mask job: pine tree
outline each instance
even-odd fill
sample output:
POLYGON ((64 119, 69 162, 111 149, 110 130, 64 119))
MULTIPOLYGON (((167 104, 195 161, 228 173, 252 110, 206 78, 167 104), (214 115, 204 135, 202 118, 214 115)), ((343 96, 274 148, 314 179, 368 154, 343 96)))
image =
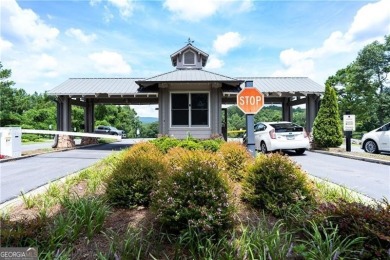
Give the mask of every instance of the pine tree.
POLYGON ((335 89, 329 84, 326 84, 325 94, 320 107, 318 114, 314 122, 313 127, 313 134, 314 144, 319 147, 325 148, 332 147, 337 147, 341 145, 343 140, 343 136, 341 122, 339 118, 339 112, 336 93, 335 89))

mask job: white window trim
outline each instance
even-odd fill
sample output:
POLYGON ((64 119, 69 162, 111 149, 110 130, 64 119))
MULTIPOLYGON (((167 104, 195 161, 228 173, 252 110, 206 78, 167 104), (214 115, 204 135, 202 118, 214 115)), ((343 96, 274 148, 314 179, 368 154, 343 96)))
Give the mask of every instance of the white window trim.
POLYGON ((196 54, 195 52, 191 50, 188 50, 184 52, 182 56, 182 59, 183 65, 196 65, 196 57, 197 59, 196 54), (185 54, 187 53, 190 52, 194 54, 194 63, 185 63, 185 54))
POLYGON ((210 91, 171 91, 169 94, 169 99, 170 99, 169 103, 170 107, 169 108, 170 128, 178 129, 181 128, 187 128, 185 129, 192 128, 210 128, 210 118, 211 114, 210 107, 211 107, 210 100, 211 100, 210 95, 210 91), (188 101, 190 105, 191 99, 191 94, 193 93, 201 93, 208 94, 208 124, 206 125, 198 125, 192 126, 191 123, 191 107, 189 107, 188 114, 189 124, 188 126, 180 125, 172 125, 172 94, 189 94, 189 99, 188 101))

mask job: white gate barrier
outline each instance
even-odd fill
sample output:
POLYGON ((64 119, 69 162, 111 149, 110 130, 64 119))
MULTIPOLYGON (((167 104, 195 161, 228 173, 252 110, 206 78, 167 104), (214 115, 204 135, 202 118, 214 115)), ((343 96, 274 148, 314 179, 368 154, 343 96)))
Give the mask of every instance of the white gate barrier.
POLYGON ((113 139, 120 140, 123 138, 120 136, 110 135, 104 134, 84 133, 75 132, 65 131, 44 130, 25 129, 22 129, 22 133, 31 134, 38 134, 57 135, 68 135, 72 136, 91 137, 104 138, 109 139, 113 139))

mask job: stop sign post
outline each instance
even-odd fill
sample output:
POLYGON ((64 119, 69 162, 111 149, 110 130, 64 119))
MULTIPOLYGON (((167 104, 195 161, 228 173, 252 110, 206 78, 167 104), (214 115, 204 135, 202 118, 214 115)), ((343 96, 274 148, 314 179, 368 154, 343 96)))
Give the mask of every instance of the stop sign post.
POLYGON ((237 96, 237 105, 246 115, 246 125, 247 145, 247 149, 254 157, 256 153, 255 149, 254 130, 254 114, 258 113, 264 105, 264 95, 257 89, 253 87, 253 81, 245 81, 245 87, 237 96))

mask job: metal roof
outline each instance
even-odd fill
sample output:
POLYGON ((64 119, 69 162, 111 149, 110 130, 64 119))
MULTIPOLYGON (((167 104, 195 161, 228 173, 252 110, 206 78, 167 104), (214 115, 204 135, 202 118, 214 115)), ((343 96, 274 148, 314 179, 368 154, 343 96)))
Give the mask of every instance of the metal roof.
MULTIPOLYGON (((155 90, 146 87, 141 90, 139 86, 151 86, 157 83, 192 82, 221 82, 233 86, 245 87, 243 81, 254 80, 254 86, 266 95, 273 93, 284 93, 295 94, 296 92, 304 94, 320 94, 324 92, 324 86, 321 85, 306 77, 243 77, 233 78, 203 70, 176 70, 146 79, 140 78, 71 78, 48 92, 49 95, 60 96, 60 95, 79 96, 98 96, 102 94, 109 96, 143 96, 149 92, 156 94, 155 90)), ((238 91, 227 91, 232 94, 238 91)))
MULTIPOLYGON (((307 77, 240 77, 236 78, 246 81, 253 81, 253 85, 263 93, 277 92, 282 93, 289 93, 293 94, 296 92, 303 93, 307 93, 311 94, 312 93, 319 94, 324 93, 325 87, 315 82, 307 77)), ((244 83, 239 87, 243 88, 245 87, 244 83)))
POLYGON ((48 92, 49 95, 53 95, 57 96, 62 95, 77 96, 90 95, 107 94, 108 96, 115 95, 127 95, 131 94, 134 95, 138 93, 139 86, 136 84, 136 80, 140 80, 142 78, 71 78, 66 81, 48 92))
POLYGON ((176 70, 162 74, 149 78, 141 80, 136 81, 138 85, 147 86, 157 83, 164 83, 185 82, 219 82, 226 83, 232 85, 239 85, 244 81, 238 79, 225 76, 215 73, 201 69, 176 69, 176 70))

